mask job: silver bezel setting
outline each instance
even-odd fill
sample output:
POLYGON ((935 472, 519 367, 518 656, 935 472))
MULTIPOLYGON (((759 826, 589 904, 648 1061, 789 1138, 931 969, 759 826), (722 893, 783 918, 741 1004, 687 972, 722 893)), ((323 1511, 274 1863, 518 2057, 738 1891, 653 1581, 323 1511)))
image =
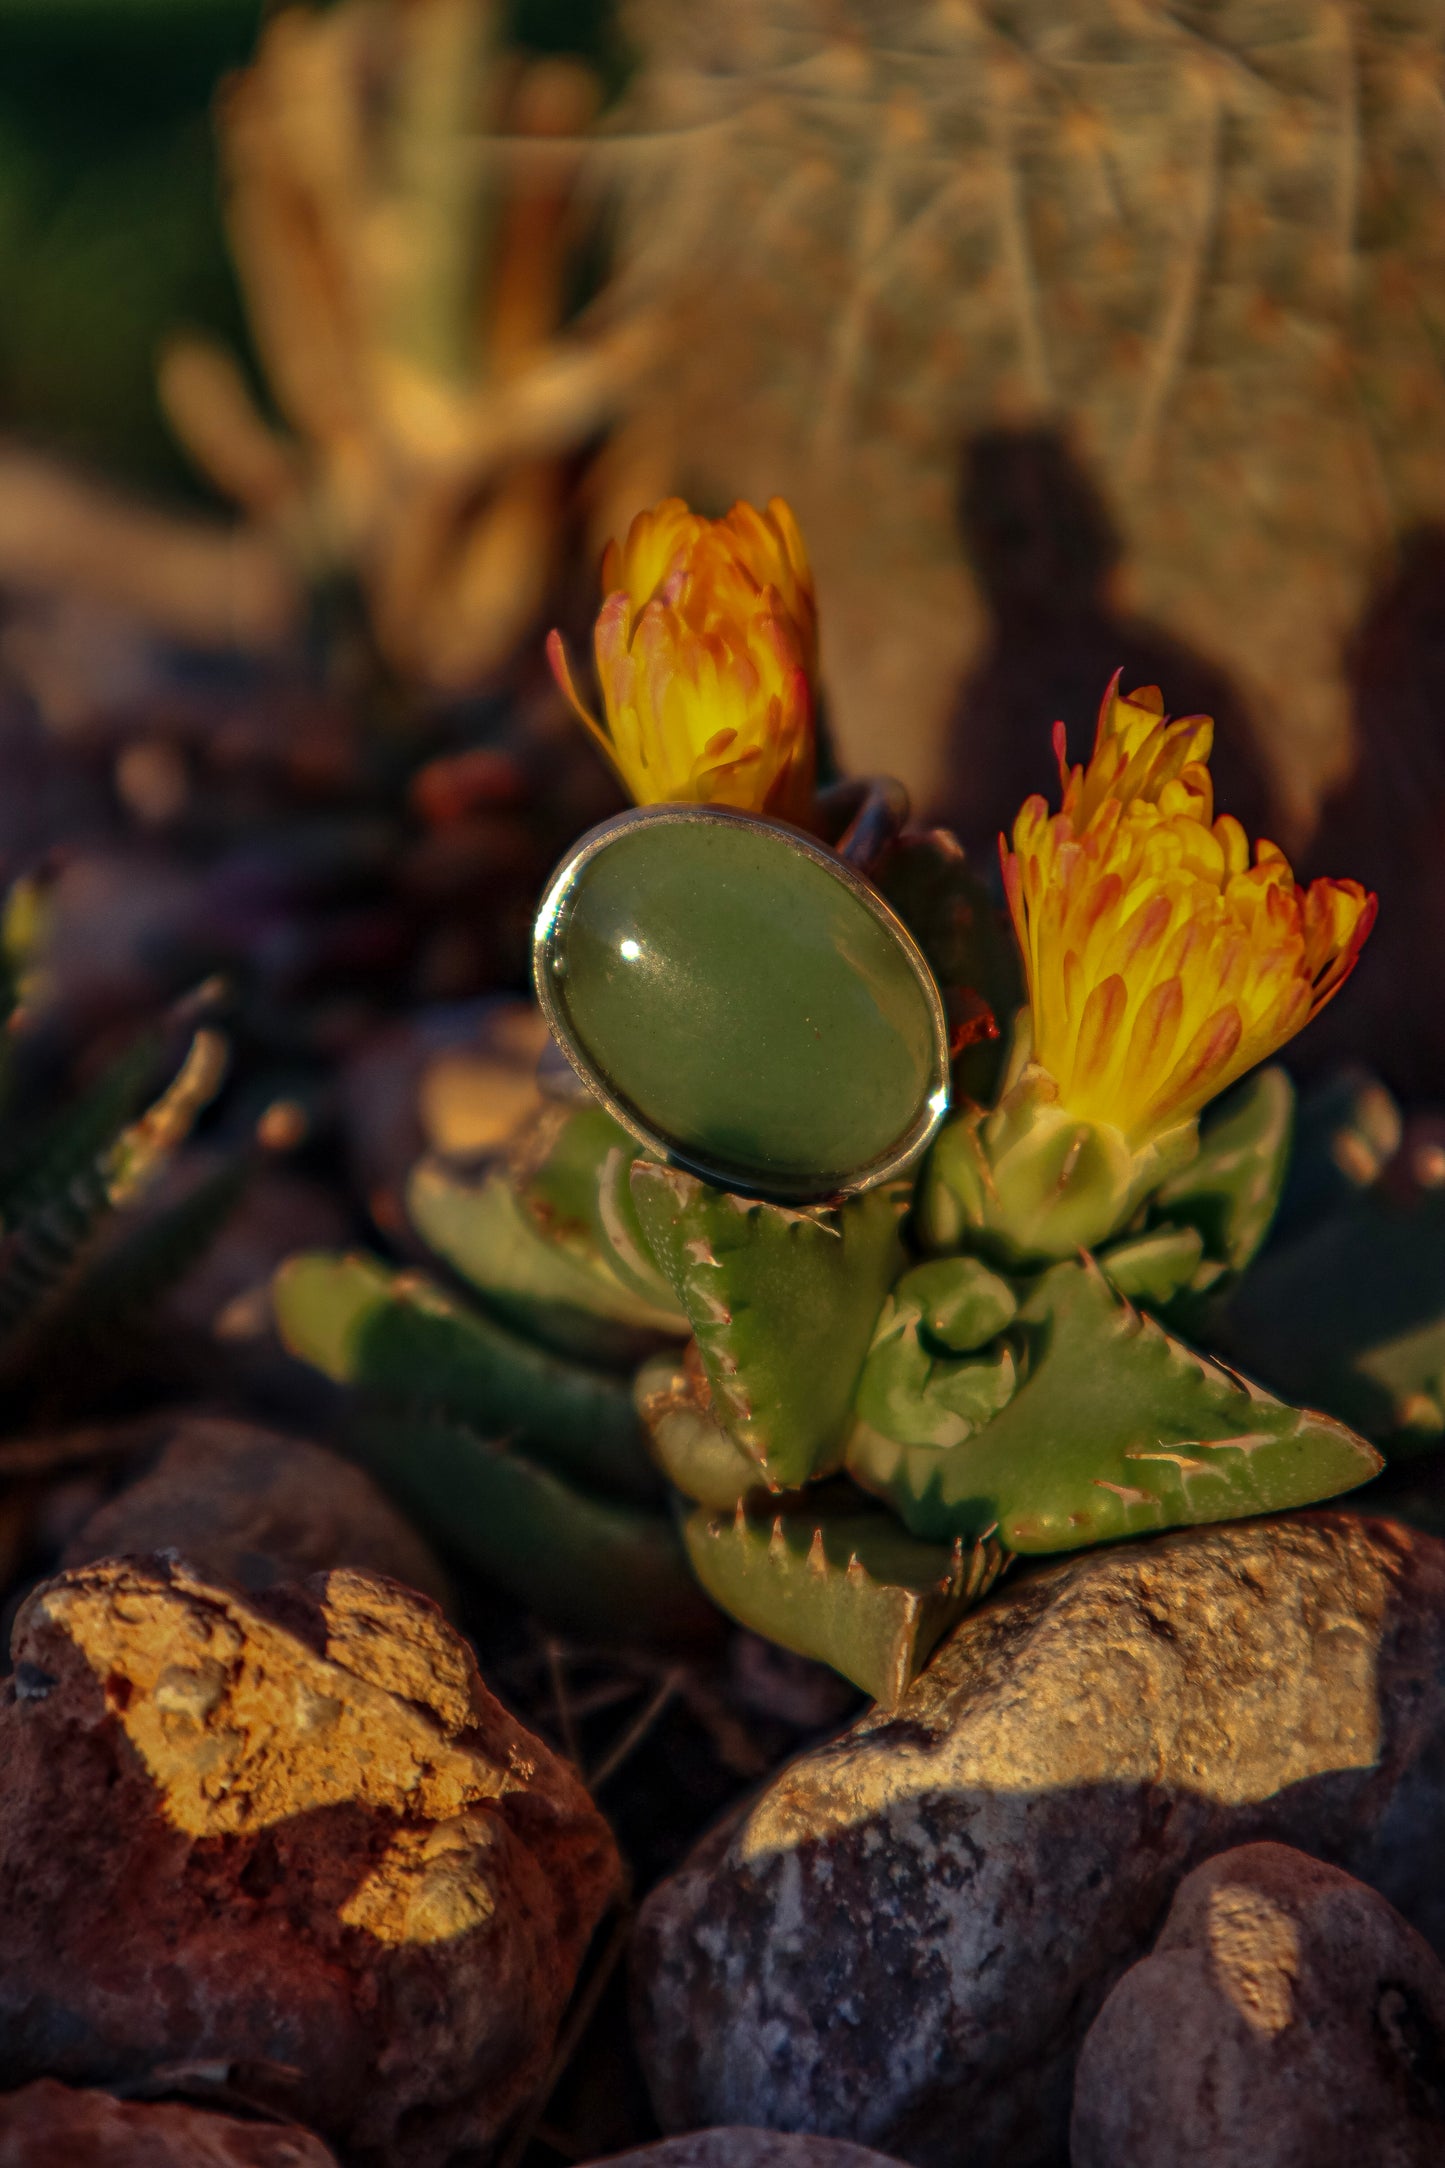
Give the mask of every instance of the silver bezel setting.
POLYGON ((532 975, 537 998, 553 1037, 579 1079, 619 1125, 658 1159, 734 1194, 786 1205, 824 1205, 863 1193, 907 1172, 925 1151, 948 1114, 950 1083, 949 1031, 937 983, 913 935, 868 879, 831 849, 792 825, 722 806, 667 802, 630 809, 589 830, 554 870, 533 924, 532 975), (651 1127, 629 1102, 601 1081, 574 1036, 554 994, 547 965, 554 939, 565 921, 570 898, 584 869, 617 840, 643 827, 700 823, 737 826, 768 834, 811 859, 854 894, 895 939, 924 994, 933 1030, 934 1060, 931 1088, 915 1123, 891 1150, 859 1170, 844 1184, 825 1191, 802 1191, 794 1184, 739 1180, 735 1171, 680 1146, 651 1127))

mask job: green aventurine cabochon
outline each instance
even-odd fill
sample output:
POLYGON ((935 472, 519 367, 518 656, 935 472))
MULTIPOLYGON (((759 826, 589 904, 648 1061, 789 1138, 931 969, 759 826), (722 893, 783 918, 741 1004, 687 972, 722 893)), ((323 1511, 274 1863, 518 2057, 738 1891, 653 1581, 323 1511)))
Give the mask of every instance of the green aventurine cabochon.
POLYGON ((948 1046, 941 1001, 926 963, 906 929, 863 877, 827 848, 782 824, 712 806, 654 806, 628 813, 589 832, 556 874, 536 921, 534 968, 538 994, 555 1035, 577 1071, 627 1127, 658 1153, 727 1189, 800 1203, 864 1188, 898 1171, 923 1148, 947 1110, 948 1046))

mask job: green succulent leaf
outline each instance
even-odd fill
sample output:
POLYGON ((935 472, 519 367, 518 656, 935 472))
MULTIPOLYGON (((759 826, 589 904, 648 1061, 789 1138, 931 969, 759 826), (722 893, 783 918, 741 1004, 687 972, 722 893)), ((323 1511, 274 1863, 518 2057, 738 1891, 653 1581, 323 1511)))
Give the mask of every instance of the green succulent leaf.
POLYGON ((8 1227, 0 1244, 0 1376, 23 1366, 38 1343, 47 1320, 79 1272, 111 1210, 103 1166, 95 1165, 50 1198, 36 1201, 21 1219, 8 1227))
POLYGON ((731 1510, 737 1501, 763 1485, 762 1472, 756 1461, 736 1444, 707 1403, 706 1391, 681 1357, 663 1352, 642 1365, 634 1381, 634 1399, 650 1439, 655 1460, 671 1483, 688 1499, 719 1509, 731 1510))
POLYGON ((0 1371, 11 1373, 26 1365, 75 1289, 104 1227, 116 1212, 135 1201, 162 1170, 220 1084, 226 1061, 226 1044, 217 1033, 198 1031, 177 1073, 157 1099, 129 1124, 123 1110, 137 1087, 126 1068, 124 1089, 114 1074, 46 1134, 46 1141, 34 1164, 21 1168, 8 1193, 9 1212, 0 1235, 0 1371))
POLYGON ((1294 1089, 1284 1069, 1274 1066, 1256 1072, 1213 1108, 1202 1126, 1199 1153, 1185 1169, 1158 1189, 1150 1203, 1150 1221, 1191 1227, 1199 1231, 1205 1256, 1236 1274, 1244 1269, 1262 1245, 1278 1206, 1288 1166, 1294 1122, 1294 1089))
POLYGON ((930 1260, 907 1271, 892 1290, 896 1304, 917 1308, 922 1328, 931 1340, 952 1353, 971 1353, 988 1345, 1012 1320, 1019 1304, 1012 1284, 975 1257, 964 1256, 930 1260))
POLYGON ((504 1173, 496 1169, 476 1184, 456 1178, 436 1162, 423 1162, 414 1169, 406 1189, 409 1217, 426 1244, 467 1280, 494 1314, 519 1330, 557 1350, 612 1367, 626 1367, 642 1353, 646 1343, 632 1318, 638 1304, 608 1273, 564 1244, 542 1235, 504 1173))
POLYGON ((643 1247, 627 1177, 640 1149, 601 1109, 547 1107, 504 1165, 475 1180, 462 1179, 437 1160, 425 1160, 412 1172, 407 1203, 413 1223, 428 1244, 476 1288, 494 1312, 547 1344, 589 1359, 629 1366, 661 1335, 686 1332, 685 1315, 643 1247))
POLYGON ((118 1055, 85 1090, 42 1122, 25 1126, 17 1137, 8 1138, 0 1164, 0 1222, 10 1227, 47 1205, 90 1171, 144 1104, 147 1090, 153 1084, 161 1057, 161 1034, 147 1031, 118 1055))
POLYGON ((443 1548, 560 1631, 608 1641, 693 1642, 717 1630, 716 1616, 696 1585, 671 1515, 599 1498, 521 1453, 489 1441, 468 1426, 414 1411, 368 1407, 350 1432, 354 1452, 443 1548))
POLYGON ((287 1348, 338 1382, 391 1402, 430 1408, 515 1442, 599 1488, 635 1497, 654 1497, 660 1486, 625 1382, 527 1342, 493 1320, 464 1308, 419 1274, 396 1272, 368 1257, 306 1253, 289 1260, 277 1275, 273 1293, 278 1324, 287 1348))
POLYGON ((36 976, 36 963, 45 941, 47 912, 45 890, 40 880, 20 878, 13 882, 0 900, 0 1108, 9 1102, 14 1045, 13 1026, 26 995, 27 984, 36 976))
POLYGON ((1164 1306, 1194 1283, 1204 1259, 1204 1239, 1197 1227, 1164 1225, 1150 1232, 1126 1239, 1100 1252, 1098 1260, 1118 1293, 1131 1300, 1144 1300, 1155 1306, 1164 1306))
POLYGON ((244 1195, 254 1167, 249 1154, 234 1153, 213 1166, 182 1195, 163 1209, 140 1217, 133 1226, 123 1219, 67 1287, 62 1302, 45 1319, 44 1336, 47 1349, 62 1340, 71 1345, 112 1346, 124 1334, 133 1331, 207 1253, 244 1195))
POLYGON ((514 1185, 538 1226, 558 1240, 567 1239, 601 1265, 650 1312, 661 1313, 669 1324, 680 1324, 683 1316, 669 1283, 643 1239, 629 1180, 632 1165, 643 1155, 641 1147, 599 1104, 549 1104, 514 1144, 507 1161, 514 1185))
POLYGON ((696 1338, 717 1418, 775 1489, 794 1487, 838 1467, 852 1397, 881 1305, 904 1260, 899 1230, 912 1190, 907 1182, 888 1183, 836 1208, 801 1210, 737 1198, 674 1169, 639 1159, 631 1174, 642 1233, 684 1306, 696 1338))
POLYGON ((994 1109, 967 1106, 942 1129, 932 1148, 923 1179, 918 1216, 919 1238, 930 1251, 948 1253, 967 1245, 1012 1268, 1037 1266, 1103 1244, 1127 1226, 1165 1179, 1193 1161, 1199 1138, 1192 1119, 1136 1147, 1113 1124, 1076 1118, 1058 1103, 1054 1081, 1027 1057, 1027 1013, 1016 1022, 1009 1083, 994 1109))
POLYGON ((1445 1194, 1436 1189, 1406 1197, 1377 1186, 1354 1193, 1346 1203, 1263 1254, 1232 1290, 1214 1321, 1218 1341, 1233 1360, 1245 1362, 1281 1390, 1324 1406, 1395 1453, 1436 1445, 1445 1435, 1445 1194))
MULTIPOLYGON (((957 1443, 930 1445, 892 1434, 877 1422, 878 1400, 861 1407, 848 1447, 848 1467, 858 1482, 885 1497, 915 1534, 936 1541, 978 1538, 995 1530, 1009 1550, 1053 1553, 1164 1527, 1212 1522, 1300 1505, 1352 1488, 1378 1471, 1381 1459, 1365 1441, 1331 1418, 1291 1407, 1186 1346, 1118 1296, 1096 1264, 1088 1262, 1055 1266, 1042 1275, 1010 1332, 1023 1380, 1002 1410, 957 1443)), ((921 1387, 925 1399, 935 1396, 931 1379, 921 1387)))
POLYGON ((922 1308, 904 1297, 900 1288, 884 1305, 854 1401, 858 1421, 901 1443, 936 1448, 957 1444, 983 1426, 1007 1404, 1017 1385, 1017 1366, 1013 1346, 1003 1339, 984 1352, 961 1357, 939 1352, 925 1329, 922 1308))
POLYGON ((901 1696, 938 1641, 995 1580, 1007 1561, 1002 1547, 992 1540, 970 1548, 918 1542, 884 1514, 796 1505, 780 1511, 767 1507, 719 1515, 700 1505, 689 1515, 683 1531, 694 1570, 709 1594, 738 1621, 781 1645, 830 1665, 878 1701, 891 1704, 901 1696))

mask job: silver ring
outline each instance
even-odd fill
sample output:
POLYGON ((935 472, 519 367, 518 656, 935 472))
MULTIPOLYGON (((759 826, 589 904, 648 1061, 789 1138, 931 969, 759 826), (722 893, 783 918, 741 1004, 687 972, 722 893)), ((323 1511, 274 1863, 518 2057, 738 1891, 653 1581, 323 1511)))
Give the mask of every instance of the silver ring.
POLYGON ((868 879, 833 850, 792 825, 722 806, 671 802, 629 809, 589 830, 554 871, 533 925, 532 974, 536 995, 554 1040, 583 1084, 622 1128, 656 1157, 733 1194, 780 1203, 826 1204, 862 1193, 906 1172, 932 1141, 948 1112, 950 1076, 949 1034, 942 998, 928 963, 911 932, 868 879), (553 991, 548 963, 553 941, 564 924, 571 895, 583 870, 618 839, 645 826, 698 823, 739 826, 778 838, 790 848, 810 858, 849 890, 892 936, 923 992, 932 1029, 934 1057, 929 1090, 915 1122, 894 1147, 825 1192, 801 1192, 797 1185, 738 1180, 736 1171, 678 1144, 655 1129, 599 1075, 578 1042, 553 991))

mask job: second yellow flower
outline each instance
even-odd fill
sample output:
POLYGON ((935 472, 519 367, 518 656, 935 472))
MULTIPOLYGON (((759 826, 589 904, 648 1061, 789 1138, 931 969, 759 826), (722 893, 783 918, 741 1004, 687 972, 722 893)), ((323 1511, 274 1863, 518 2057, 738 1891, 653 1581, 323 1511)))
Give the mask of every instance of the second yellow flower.
POLYGON ((637 803, 685 802, 722 804, 808 825, 815 782, 817 628, 811 571, 795 520, 786 504, 775 497, 761 513, 743 502, 714 522, 670 498, 634 519, 623 546, 609 545, 602 567, 605 598, 595 626, 594 651, 605 717, 600 722, 579 698, 559 633, 549 635, 548 656, 563 692, 637 803))

